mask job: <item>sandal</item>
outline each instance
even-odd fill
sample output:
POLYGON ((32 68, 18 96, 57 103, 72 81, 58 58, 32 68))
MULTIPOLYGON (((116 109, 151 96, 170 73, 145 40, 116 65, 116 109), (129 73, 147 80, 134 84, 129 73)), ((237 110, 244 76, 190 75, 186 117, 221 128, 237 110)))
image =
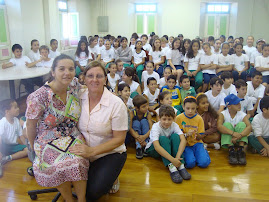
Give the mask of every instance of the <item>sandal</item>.
POLYGON ((29 167, 27 168, 27 172, 30 176, 34 176, 34 173, 32 165, 31 167, 29 167))
POLYGON ((115 184, 113 184, 113 185, 109 191, 109 194, 114 194, 118 192, 120 187, 120 183, 119 179, 117 179, 117 183, 115 184))

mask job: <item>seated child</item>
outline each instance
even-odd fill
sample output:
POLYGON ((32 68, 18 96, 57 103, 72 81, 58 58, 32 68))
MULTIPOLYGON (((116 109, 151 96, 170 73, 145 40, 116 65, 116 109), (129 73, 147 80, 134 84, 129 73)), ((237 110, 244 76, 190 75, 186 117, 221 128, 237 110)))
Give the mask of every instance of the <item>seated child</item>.
POLYGON ((167 81, 168 75, 169 77, 172 73, 172 71, 170 67, 168 66, 164 68, 163 76, 164 77, 160 78, 160 82, 159 86, 160 90, 163 86, 167 85, 167 81))
MULTIPOLYGON (((265 89, 264 93, 264 97, 269 96, 269 85, 267 85, 267 87, 265 89)), ((257 110, 257 113, 262 113, 261 109, 260 108, 260 100, 259 102, 257 110)))
POLYGON ((244 151, 244 145, 248 143, 248 139, 247 136, 251 133, 252 128, 247 115, 241 111, 241 106, 240 102, 243 101, 235 95, 231 94, 225 97, 225 101, 227 108, 226 110, 222 111, 219 115, 217 123, 218 129, 221 134, 221 146, 229 149, 229 164, 234 165, 238 164, 241 165, 246 165, 246 155, 244 151), (235 146, 238 142, 239 147, 236 152, 235 146))
POLYGON ((86 69, 85 68, 92 59, 92 56, 88 49, 88 45, 87 41, 81 40, 80 40, 78 44, 77 49, 75 53, 76 72, 76 76, 77 76, 82 72, 86 69))
POLYGON ((221 92, 225 94, 225 96, 229 96, 227 95, 232 94, 236 95, 237 94, 235 86, 231 83, 233 83, 233 76, 231 72, 223 72, 220 77, 223 81, 223 84, 221 92))
POLYGON ((218 115, 217 113, 210 104, 207 97, 204 93, 199 93, 196 98, 198 107, 197 110, 198 114, 202 117, 204 122, 205 132, 202 139, 204 143, 204 145, 208 148, 213 148, 217 150, 221 149, 220 148, 220 143, 219 145, 220 139, 220 135, 218 132, 217 125, 217 121, 218 115))
POLYGON ((58 41, 55 39, 51 39, 50 44, 51 50, 49 52, 49 56, 47 57, 51 58, 55 58, 61 54, 58 50, 57 52, 58 45, 58 41))
POLYGON ((242 53, 243 49, 243 45, 240 43, 236 43, 234 47, 235 51, 235 54, 233 54, 234 65, 232 73, 233 77, 235 81, 239 79, 240 78, 244 80, 246 80, 247 75, 247 71, 249 68, 249 59, 248 55, 242 53))
POLYGON ((232 56, 228 54, 230 48, 229 44, 225 42, 225 43, 222 44, 221 54, 218 55, 218 63, 216 71, 218 77, 223 72, 228 71, 232 71, 234 64, 233 58, 232 56))
POLYGON ((117 67, 115 63, 113 62, 111 62, 108 67, 108 71, 109 73, 107 74, 107 78, 110 86, 113 90, 113 92, 117 93, 118 89, 119 79, 120 81, 120 77, 117 73, 116 75, 117 69, 117 67))
POLYGON ((147 80, 147 85, 148 89, 144 91, 143 95, 148 99, 149 105, 149 111, 154 113, 155 114, 156 114, 155 109, 159 106, 158 102, 157 102, 160 91, 157 86, 157 82, 155 78, 153 77, 149 77, 147 80))
POLYGON ((153 125, 150 134, 150 139, 146 147, 146 151, 148 155, 155 158, 159 158, 161 157, 164 164, 169 169, 171 178, 174 183, 180 183, 184 180, 188 180, 192 177, 187 171, 184 166, 184 159, 183 155, 182 155, 186 145, 186 140, 182 132, 179 127, 174 121, 175 116, 174 109, 170 106, 165 105, 161 106, 159 111, 160 121, 154 124, 153 125))
POLYGON ((247 84, 244 80, 240 79, 235 82, 235 86, 237 91, 237 94, 238 98, 244 99, 240 102, 241 106, 241 111, 242 111, 247 114, 249 118, 254 115, 253 109, 253 105, 251 99, 246 95, 247 93, 247 84))
POLYGON ((217 77, 215 77, 210 80, 210 82, 211 90, 207 91, 205 94, 207 97, 209 102, 214 109, 218 112, 220 112, 224 110, 225 104, 224 102, 225 94, 221 92, 222 87, 223 83, 223 80, 217 77))
POLYGON ((261 84, 262 82, 262 73, 258 71, 254 71, 251 76, 251 81, 247 81, 247 94, 250 98, 252 100, 253 108, 254 108, 253 111, 255 113, 257 109, 260 99, 263 98, 265 89, 265 86, 261 84))
MULTIPOLYGON (((180 78, 180 83, 181 89, 180 87, 181 100, 182 100, 186 99, 184 98, 188 96, 194 96, 195 98, 196 94, 194 87, 190 86, 190 78, 186 75, 182 75, 180 78)), ((180 112, 183 112, 183 108, 181 104, 180 112)))
POLYGON ((184 152, 185 164, 186 168, 192 168, 196 165, 202 168, 207 168, 211 161, 208 153, 204 148, 202 139, 205 131, 204 128, 204 124, 203 120, 201 116, 197 114, 197 105, 196 100, 193 96, 189 96, 184 99, 183 103, 184 113, 181 114, 177 116, 175 121, 183 131, 187 140, 187 145, 184 152))
POLYGON ((250 145, 262 155, 262 156, 269 157, 269 98, 268 96, 263 98, 262 98, 260 102, 260 108, 262 111, 262 113, 256 115, 253 120, 252 123, 253 132, 254 134, 249 136, 248 140, 249 140, 250 145))
POLYGON ((117 73, 120 77, 119 83, 120 82, 122 81, 122 78, 124 67, 123 61, 119 59, 118 58, 115 62, 117 66, 117 73))
POLYGON ((269 44, 264 44, 262 47, 262 56, 259 56, 256 58, 255 65, 256 70, 262 73, 263 79, 263 85, 266 86, 269 82, 269 44))
POLYGON ((101 50, 101 59, 104 64, 106 69, 107 69, 110 62, 114 62, 115 58, 115 52, 114 48, 111 48, 111 42, 108 40, 106 40, 105 43, 105 49, 101 50))
POLYGON ((156 79, 157 83, 158 86, 160 82, 160 77, 158 73, 152 70, 154 70, 154 65, 152 61, 148 61, 146 64, 146 70, 142 72, 142 76, 141 80, 142 90, 145 92, 147 89, 148 91, 147 80, 149 77, 154 77, 156 79))
POLYGON ((18 118, 17 117, 19 114, 19 108, 15 100, 9 99, 1 102, 1 111, 4 116, 0 121, 0 178, 1 176, 2 178, 3 172, 2 168, 4 164, 12 160, 15 160, 20 158, 27 157, 27 153, 28 151, 25 145, 20 144, 24 142, 24 139, 21 126, 18 118))
POLYGON ((149 104, 147 100, 144 96, 140 95, 136 95, 133 99, 133 102, 135 109, 130 112, 130 131, 131 135, 135 138, 136 144, 136 158, 138 159, 142 159, 144 154, 143 153, 145 147, 149 140, 150 128, 151 130, 152 124, 152 119, 151 115, 148 111, 149 104))
POLYGON ((169 91, 172 95, 172 106, 176 108, 178 111, 180 108, 181 100, 180 87, 176 86, 176 76, 174 75, 170 75, 167 79, 167 85, 162 87, 161 92, 165 91, 169 91))

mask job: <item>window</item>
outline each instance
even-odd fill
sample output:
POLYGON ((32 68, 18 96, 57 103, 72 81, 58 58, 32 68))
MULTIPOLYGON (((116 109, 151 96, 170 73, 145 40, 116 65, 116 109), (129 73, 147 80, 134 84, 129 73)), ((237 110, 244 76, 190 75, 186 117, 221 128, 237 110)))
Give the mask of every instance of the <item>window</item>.
POLYGON ((226 14, 230 12, 230 8, 229 4, 207 4, 207 13, 221 13, 226 14))
POLYGON ((157 5, 155 4, 135 4, 135 7, 136 13, 156 13, 157 11, 157 5))
POLYGON ((0 5, 0 40, 0 61, 3 60, 5 60, 11 58, 11 50, 10 46, 9 31, 6 8, 4 5, 0 5))
POLYGON ((58 7, 60 11, 68 12, 67 11, 67 1, 61 0, 59 0, 58 3, 58 7))

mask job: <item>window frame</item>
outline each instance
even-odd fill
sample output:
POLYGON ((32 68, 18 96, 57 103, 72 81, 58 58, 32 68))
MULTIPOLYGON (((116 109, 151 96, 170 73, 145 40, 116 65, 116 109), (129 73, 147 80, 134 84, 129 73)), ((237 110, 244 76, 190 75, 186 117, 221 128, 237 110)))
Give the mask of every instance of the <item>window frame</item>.
POLYGON ((157 5, 156 3, 135 3, 135 13, 139 14, 144 13, 150 13, 154 14, 157 13, 158 10, 157 5), (140 6, 138 5, 145 6, 150 6, 154 5, 156 9, 154 10, 156 11, 139 11, 137 10, 137 6, 140 6))
POLYGON ((68 12, 68 4, 67 0, 58 0, 57 3, 58 8, 60 12, 68 12), (63 9, 59 8, 59 3, 61 2, 66 4, 66 9, 63 9))
POLYGON ((231 4, 227 3, 207 3, 206 6, 206 13, 209 14, 230 14, 231 4), (225 11, 214 11, 216 10, 212 11, 208 11, 208 7, 210 6, 214 6, 214 10, 216 6, 228 6, 228 10, 227 12, 225 11))

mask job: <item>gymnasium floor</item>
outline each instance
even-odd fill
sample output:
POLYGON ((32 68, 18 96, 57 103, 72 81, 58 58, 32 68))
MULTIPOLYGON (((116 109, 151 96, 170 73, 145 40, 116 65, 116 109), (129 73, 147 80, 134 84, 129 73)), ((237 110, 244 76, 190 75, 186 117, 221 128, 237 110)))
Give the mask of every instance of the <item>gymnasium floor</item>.
MULTIPOLYGON (((161 161, 149 157, 139 160, 135 158, 135 149, 128 147, 128 158, 120 176, 120 190, 117 194, 103 196, 99 201, 125 202, 148 201, 207 201, 231 201, 269 201, 269 193, 268 189, 269 183, 269 159, 255 154, 247 153, 247 166, 232 166, 228 164, 227 153, 225 150, 216 151, 209 149, 212 162, 207 169, 196 168, 189 170, 193 178, 189 181, 185 181, 181 184, 174 184, 170 179, 169 172, 163 165, 161 161)), ((7 163, 4 167, 4 175, 0 180, 0 201, 16 202, 31 201, 27 193, 28 190, 39 189, 43 187, 38 186, 34 178, 27 174, 26 169, 32 163, 26 158, 7 163)), ((55 193, 39 195, 37 201, 51 201, 55 193)), ((59 201, 64 201, 61 197, 59 201)))

